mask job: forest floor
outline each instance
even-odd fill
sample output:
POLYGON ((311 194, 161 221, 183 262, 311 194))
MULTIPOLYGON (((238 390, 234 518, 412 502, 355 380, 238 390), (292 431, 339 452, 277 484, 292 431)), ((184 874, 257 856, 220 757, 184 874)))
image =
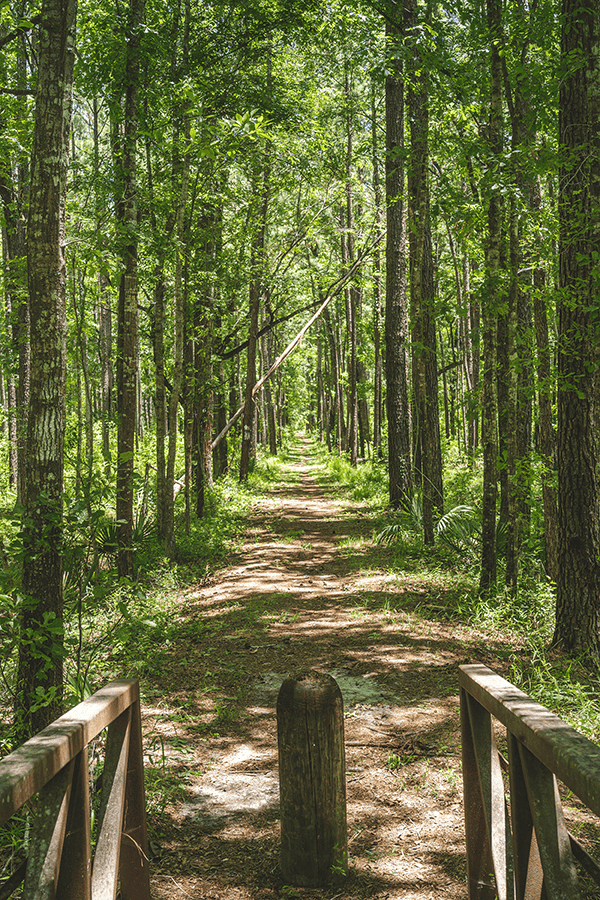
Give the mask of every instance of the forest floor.
POLYGON ((182 592, 175 639, 144 678, 144 723, 152 855, 152 898, 267 900, 278 898, 366 898, 416 900, 467 898, 460 751, 457 669, 462 662, 484 662, 499 670, 494 644, 477 631, 435 615, 444 604, 444 586, 432 577, 430 588, 406 573, 391 573, 379 565, 369 513, 357 503, 338 499, 317 482, 308 443, 301 443, 279 486, 255 505, 240 547, 208 583, 182 592), (283 677, 309 668, 333 674, 343 691, 345 716, 349 874, 319 890, 286 885, 279 869, 279 846, 276 699, 283 677))

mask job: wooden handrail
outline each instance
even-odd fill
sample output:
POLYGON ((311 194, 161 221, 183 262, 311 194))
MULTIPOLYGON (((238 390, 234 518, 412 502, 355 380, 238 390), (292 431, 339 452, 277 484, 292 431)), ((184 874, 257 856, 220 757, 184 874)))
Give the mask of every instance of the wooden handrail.
POLYGON ((149 885, 139 690, 138 680, 119 680, 111 683, 68 712, 0 762, 0 827, 33 796, 39 795, 38 810, 32 831, 23 898, 74 900, 114 900, 119 882, 122 900, 150 900, 149 885), (107 734, 95 858, 91 856, 88 759, 88 744, 106 728, 107 734))
POLYGON ((573 791, 590 810, 600 816, 600 748, 544 707, 483 665, 460 666, 462 753, 469 900, 517 900, 544 896, 551 900, 576 900, 580 895, 574 857, 578 859, 592 876, 597 878, 598 868, 567 831, 557 786, 557 778, 573 791), (502 758, 497 749, 492 716, 506 727, 508 759, 510 805, 504 787, 502 758))

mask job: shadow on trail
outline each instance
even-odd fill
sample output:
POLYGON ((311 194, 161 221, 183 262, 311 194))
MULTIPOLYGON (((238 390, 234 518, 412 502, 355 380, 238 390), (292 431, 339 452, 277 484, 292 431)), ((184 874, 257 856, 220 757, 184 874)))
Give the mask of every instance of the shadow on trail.
MULTIPOLYGON (((282 678, 308 657, 313 668, 324 670, 341 667, 357 678, 374 677, 382 692, 379 704, 401 708, 400 717, 423 704, 436 713, 430 724, 400 724, 366 740, 363 748, 347 747, 347 766, 353 770, 353 753, 366 754, 369 767, 381 753, 380 767, 392 754, 408 762, 396 773, 397 781, 414 777, 419 764, 443 767, 458 756, 457 666, 467 650, 463 641, 413 635, 409 621, 393 635, 381 630, 362 612, 353 620, 336 632, 318 618, 323 611, 307 604, 294 622, 288 597, 273 592, 236 610, 222 610, 209 624, 199 618, 174 624, 168 646, 153 658, 154 674, 144 678, 148 694, 165 688, 160 672, 168 671, 186 681, 175 748, 204 742, 207 756, 200 756, 200 773, 207 773, 214 793, 202 798, 197 759, 192 766, 184 760, 172 766, 172 777, 186 787, 182 801, 189 813, 172 815, 165 829, 176 847, 185 835, 184 849, 166 850, 159 869, 185 875, 190 845, 201 850, 195 874, 223 892, 243 883, 255 898, 280 896, 283 880, 278 867, 278 841, 277 746, 275 712, 277 690, 261 691, 261 675, 278 672, 282 678), (273 789, 262 808, 235 809, 235 802, 215 813, 214 792, 221 790, 221 782, 239 793, 240 778, 256 782, 264 799, 266 777, 273 789), (276 638, 266 632, 274 621, 286 631, 276 638), (258 863, 247 870, 248 853, 258 863), (239 748, 252 748, 246 758, 239 748), (236 636, 242 628, 247 638, 236 636)), ((375 856, 378 826, 382 820, 409 821, 412 831, 428 826, 430 805, 405 802, 403 790, 388 787, 375 806, 349 794, 348 816, 351 870, 343 886, 343 896, 373 897, 432 888, 431 878, 408 877, 401 865, 397 874, 383 876, 367 870, 375 856), (363 862, 353 870, 353 859, 363 862)), ((423 851, 441 878, 464 882, 464 857, 459 849, 423 851)), ((346 707, 346 736, 354 718, 365 715, 364 705, 346 707)), ((402 858, 404 841, 399 826, 395 852, 402 858)))
POLYGON ((395 587, 394 591, 364 590, 356 585, 356 571, 378 552, 369 539, 370 522, 345 500, 343 507, 309 477, 301 450, 293 463, 304 474, 301 483, 282 483, 269 494, 282 499, 280 509, 252 516, 247 544, 209 586, 191 592, 179 613, 153 634, 149 665, 141 674, 150 732, 145 739, 162 748, 162 762, 153 760, 150 777, 170 799, 155 818, 161 829, 162 856, 156 861, 156 884, 177 878, 187 896, 271 900, 281 897, 284 886, 279 869, 276 698, 282 679, 308 667, 335 674, 345 697, 350 873, 343 883, 321 891, 285 894, 304 897, 464 897, 464 869, 461 832, 456 825, 441 826, 444 815, 462 822, 457 784, 458 760, 457 667, 473 654, 473 640, 449 629, 446 613, 423 612, 421 591, 395 587))

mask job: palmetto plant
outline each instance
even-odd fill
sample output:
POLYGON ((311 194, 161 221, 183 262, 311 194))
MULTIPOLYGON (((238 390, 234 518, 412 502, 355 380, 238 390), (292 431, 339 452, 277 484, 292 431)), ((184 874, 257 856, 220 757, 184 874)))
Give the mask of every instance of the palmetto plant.
POLYGON ((480 515, 475 508, 467 505, 457 505, 444 514, 436 524, 436 535, 445 545, 458 553, 467 553, 471 555, 478 555, 481 542, 481 522, 480 515))
MULTIPOLYGON (((436 538, 452 551, 475 559, 479 553, 481 538, 481 521, 480 514, 474 507, 466 505, 457 505, 448 511, 440 518, 435 527, 436 538)), ((422 530, 422 500, 420 495, 415 494, 407 505, 396 513, 395 520, 374 536, 377 543, 405 543, 422 530)))

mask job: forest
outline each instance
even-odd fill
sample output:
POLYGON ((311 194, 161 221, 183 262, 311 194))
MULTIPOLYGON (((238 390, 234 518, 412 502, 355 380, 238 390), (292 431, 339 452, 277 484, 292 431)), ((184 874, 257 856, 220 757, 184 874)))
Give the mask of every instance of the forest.
POLYGON ((426 548, 451 531, 477 547, 477 594, 501 605, 537 580, 554 591, 553 645, 597 666, 600 526, 597 390, 600 229, 600 7, 576 0, 531 0, 292 2, 284 0, 171 0, 40 0, 6 0, 0 14, 0 183, 3 257, 0 362, 1 601, 2 681, 19 740, 53 720, 67 697, 86 694, 81 622, 107 604, 124 617, 152 568, 201 555, 206 523, 252 475, 257 454, 277 455, 292 433, 306 431, 353 468, 368 467, 385 479, 392 541, 405 514, 417 517, 426 548), (468 498, 448 497, 448 478, 459 464, 477 488, 468 498))

